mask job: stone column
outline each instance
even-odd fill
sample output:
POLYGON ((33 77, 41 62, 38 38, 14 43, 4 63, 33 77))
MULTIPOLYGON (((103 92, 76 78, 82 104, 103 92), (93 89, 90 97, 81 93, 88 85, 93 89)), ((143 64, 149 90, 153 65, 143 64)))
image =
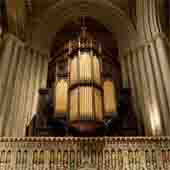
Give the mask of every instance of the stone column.
MULTIPOLYGON (((24 60, 25 58, 23 56, 24 52, 24 48, 23 44, 21 45, 19 45, 19 54, 17 61, 18 59, 18 64, 16 70, 16 76, 15 81, 13 87, 13 95, 10 97, 12 98, 11 105, 10 109, 8 111, 8 115, 11 115, 8 118, 8 120, 5 127, 5 132, 6 136, 11 136, 15 134, 16 136, 16 132, 21 131, 19 130, 23 127, 20 127, 21 124, 17 123, 19 118, 23 116, 18 112, 19 106, 20 108, 21 103, 20 99, 22 91, 21 90, 22 84, 24 80, 23 74, 25 66, 24 64, 24 60), (16 123, 18 126, 16 127, 15 128, 16 123)), ((21 42, 16 42, 19 43, 21 42)))
POLYGON ((168 103, 169 109, 170 107, 170 87, 169 89, 170 81, 169 77, 170 71, 170 62, 168 50, 168 43, 167 45, 165 38, 164 40, 162 35, 158 35, 160 36, 156 37, 155 44, 156 49, 155 49, 157 53, 158 57, 157 58, 159 62, 161 73, 162 71, 162 77, 164 85, 165 90, 167 97, 168 103))
POLYGON ((48 66, 48 57, 40 55, 36 50, 25 47, 25 44, 16 37, 12 35, 6 35, 3 43, 4 43, 0 57, 0 77, 1 75, 0 84, 0 136, 16 136, 20 137, 25 135, 26 126, 28 121, 32 118, 33 104, 35 100, 36 93, 38 93, 38 89, 46 87, 47 76, 48 66))
POLYGON ((28 85, 27 96, 25 106, 25 126, 29 124, 31 120, 29 122, 28 124, 28 119, 30 116, 32 110, 32 106, 33 98, 35 94, 35 82, 38 81, 39 83, 39 71, 38 71, 41 67, 40 59, 37 54, 38 53, 29 50, 30 59, 32 62, 32 64, 30 68, 29 69, 30 74, 29 77, 28 85))
POLYGON ((150 104, 149 96, 149 92, 148 83, 149 83, 147 79, 146 74, 144 59, 143 54, 144 56, 144 51, 143 47, 142 47, 138 49, 137 58, 138 71, 138 75, 140 78, 140 80, 138 84, 138 88, 140 92, 139 100, 141 101, 140 105, 141 105, 143 119, 144 123, 145 135, 150 135, 151 132, 150 131, 149 115, 150 111, 149 111, 148 107, 150 104))
MULTIPOLYGON (((162 98, 161 97, 162 102, 161 102, 163 110, 163 119, 164 119, 166 135, 170 135, 169 121, 170 119, 170 87, 169 89, 170 81, 169 77, 170 73, 170 61, 169 54, 168 45, 166 41, 161 34, 156 37, 155 41, 153 41, 152 50, 152 54, 155 54, 155 57, 157 61, 158 67, 156 68, 160 71, 159 75, 157 75, 156 79, 160 80, 161 79, 162 84, 158 86, 160 89, 159 94, 162 98)), ((152 59, 154 60, 153 56, 152 59)))
MULTIPOLYGON (((9 76, 7 76, 9 71, 9 68, 10 58, 14 50, 15 43, 11 36, 5 36, 5 37, 2 41, 1 53, 0 58, 0 78, 1 76, 0 83, 0 96, 5 96, 4 95, 4 91, 6 86, 7 77, 9 76)), ((3 99, 4 98, 0 97, 0 106, 1 104, 3 100, 3 99)))
POLYGON ((132 99, 133 109, 136 114, 137 118, 138 132, 140 136, 142 133, 142 122, 143 122, 141 114, 142 114, 140 102, 140 100, 138 100, 140 96, 140 93, 138 88, 137 87, 139 86, 137 86, 139 82, 137 74, 138 74, 138 71, 136 69, 136 63, 134 63, 134 60, 136 60, 135 52, 134 54, 130 51, 128 55, 122 58, 121 60, 124 60, 121 63, 121 67, 123 75, 123 81, 125 81, 128 83, 125 83, 127 87, 127 84, 129 89, 130 87, 131 91, 132 99))
POLYGON ((164 122, 165 134, 168 135, 170 134, 169 129, 169 118, 166 116, 168 116, 170 112, 168 104, 167 95, 165 91, 164 85, 162 77, 162 73, 160 67, 160 65, 158 59, 159 55, 158 57, 156 50, 155 49, 155 45, 154 43, 150 43, 150 57, 152 64, 155 76, 156 83, 158 96, 159 98, 159 103, 162 115, 162 118, 164 122))
POLYGON ((145 123, 146 135, 170 135, 170 130, 168 120, 170 120, 170 90, 169 86, 170 82, 169 76, 170 70, 170 65, 168 45, 166 42, 164 33, 162 17, 162 13, 164 10, 164 4, 162 0, 153 0, 149 1, 145 0, 138 0, 136 4, 137 10, 137 31, 139 35, 139 40, 142 45, 143 43, 143 49, 139 54, 139 60, 140 70, 142 78, 142 84, 141 82, 145 111, 143 116, 146 120, 145 123))
POLYGON ((7 121, 10 116, 8 114, 11 106, 12 98, 14 92, 13 87, 14 89, 14 84, 16 77, 16 69, 18 64, 19 50, 18 45, 15 40, 11 35, 10 37, 10 41, 12 41, 9 47, 3 52, 2 57, 4 57, 4 60, 3 65, 6 65, 0 69, 2 69, 1 75, 2 73, 1 85, 2 89, 0 96, 2 99, 1 103, 0 104, 0 115, 1 113, 0 122, 0 135, 3 136, 4 134, 4 126, 5 126, 7 121), (11 50, 13 51, 10 51, 11 50))
POLYGON ((157 37, 156 39, 133 51, 131 51, 127 57, 128 72, 130 85, 132 89, 133 98, 136 100, 136 105, 141 113, 142 119, 144 124, 145 134, 153 136, 170 135, 169 129, 170 111, 170 89, 167 87, 170 83, 169 75, 170 71, 170 66, 168 56, 168 54, 165 42, 161 37, 157 37))
POLYGON ((148 100, 150 105, 149 107, 147 103, 147 105, 149 112, 150 116, 150 122, 151 126, 150 126, 152 133, 151 131, 151 135, 165 135, 164 129, 164 125, 162 121, 162 113, 160 108, 160 104, 159 95, 158 95, 156 83, 157 79, 155 76, 155 70, 153 69, 153 65, 151 59, 150 50, 149 46, 145 46, 144 49, 144 54, 143 56, 146 74, 146 78, 148 82, 149 98, 145 100, 148 100))
POLYGON ((25 49, 24 48, 24 53, 22 54, 24 69, 22 73, 22 78, 23 80, 21 84, 20 91, 21 91, 20 96, 18 99, 18 107, 17 114, 20 116, 17 116, 18 118, 15 124, 15 128, 13 129, 16 129, 14 133, 17 135, 15 136, 20 136, 22 133, 22 137, 23 136, 25 132, 25 128, 24 127, 26 126, 23 126, 23 122, 26 122, 25 119, 26 116, 25 109, 27 98, 28 95, 27 94, 29 86, 28 87, 29 83, 30 69, 32 65, 32 62, 30 57, 28 48, 24 47, 25 49), (20 125, 22 126, 18 129, 17 126, 20 125))

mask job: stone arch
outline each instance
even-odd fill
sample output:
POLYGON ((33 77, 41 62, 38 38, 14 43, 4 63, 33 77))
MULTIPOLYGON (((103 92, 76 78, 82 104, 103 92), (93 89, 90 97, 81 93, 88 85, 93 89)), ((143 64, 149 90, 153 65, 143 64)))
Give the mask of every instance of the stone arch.
POLYGON ((32 43, 36 48, 41 49, 49 49, 50 46, 52 42, 53 37, 55 37, 55 33, 59 31, 70 19, 73 19, 78 17, 82 15, 91 17, 104 25, 109 31, 113 33, 117 40, 119 49, 119 55, 124 52, 129 48, 133 48, 137 41, 138 37, 137 38, 137 33, 130 19, 123 11, 108 1, 104 0, 72 0, 68 1, 64 0, 65 1, 58 2, 47 10, 49 12, 47 12, 44 17, 43 15, 41 21, 33 28, 32 29, 32 43))

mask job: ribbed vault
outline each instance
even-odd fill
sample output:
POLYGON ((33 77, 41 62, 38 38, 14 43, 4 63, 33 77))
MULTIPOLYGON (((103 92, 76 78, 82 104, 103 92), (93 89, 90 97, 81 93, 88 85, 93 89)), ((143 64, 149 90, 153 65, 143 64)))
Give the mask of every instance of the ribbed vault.
POLYGON ((41 18, 38 23, 30 27, 30 32, 32 33, 32 37, 31 42, 33 46, 39 49, 44 49, 49 51, 56 33, 71 19, 75 19, 81 16, 88 16, 96 20, 104 25, 108 30, 114 34, 118 43, 119 51, 123 53, 127 48, 133 48, 137 41, 137 34, 133 25, 127 15, 121 10, 117 6, 113 6, 113 4, 107 1, 103 0, 72 0, 68 1, 64 0, 66 1, 61 1, 50 7, 45 14, 41 16, 41 18))

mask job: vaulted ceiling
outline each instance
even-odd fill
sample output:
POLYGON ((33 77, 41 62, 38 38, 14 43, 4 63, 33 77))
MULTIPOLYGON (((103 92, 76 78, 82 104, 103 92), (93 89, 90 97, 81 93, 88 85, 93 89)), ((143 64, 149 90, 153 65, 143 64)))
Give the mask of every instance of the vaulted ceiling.
MULTIPOLYGON (((26 6, 28 7, 27 10, 28 8, 29 17, 31 20, 31 22, 39 22, 39 19, 40 21, 41 17, 43 17, 45 13, 48 13, 48 10, 53 6, 55 6, 55 4, 60 2, 62 0, 25 0, 26 6)), ((114 5, 119 7, 121 9, 127 13, 127 15, 131 16, 132 12, 131 11, 132 7, 135 7, 135 1, 137 0, 107 0, 109 1, 114 5)), ((134 17, 133 15, 132 17, 134 17)))
POLYGON ((53 45, 51 49, 52 52, 60 48, 65 43, 69 40, 73 39, 77 39, 80 33, 82 25, 83 23, 87 28, 87 32, 90 33, 93 38, 99 42, 102 46, 108 53, 108 55, 117 57, 117 46, 116 41, 111 33, 100 23, 99 23, 95 20, 89 17, 84 17, 83 20, 84 18, 83 22, 81 17, 74 20, 72 20, 66 24, 64 26, 59 32, 57 32, 55 37, 53 45))
POLYGON ((94 22, 89 22, 91 31, 99 37, 97 32, 100 32, 100 36, 104 32, 104 38, 100 37, 101 41, 107 41, 107 45, 116 47, 121 45, 121 48, 127 48, 134 40, 136 32, 135 27, 135 0, 23 0, 5 0, 7 5, 7 10, 8 20, 12 23, 8 23, 9 29, 12 33, 16 33, 20 38, 25 40, 35 48, 42 51, 49 53, 53 47, 54 43, 59 44, 66 38, 63 35, 74 30, 75 31, 81 27, 77 23, 77 19, 82 16, 86 16, 92 18, 94 22), (68 30, 61 30, 64 26, 68 30), (103 29, 103 25, 107 29, 105 30, 103 29), (13 29, 17 29, 14 32, 13 29), (95 33, 93 29, 96 29, 95 33))

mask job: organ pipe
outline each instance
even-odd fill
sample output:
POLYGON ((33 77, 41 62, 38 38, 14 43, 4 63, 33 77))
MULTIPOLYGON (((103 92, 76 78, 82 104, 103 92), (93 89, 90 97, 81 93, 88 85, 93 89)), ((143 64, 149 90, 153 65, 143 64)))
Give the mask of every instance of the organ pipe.
POLYGON ((79 116, 78 115, 78 89, 77 88, 73 90, 70 92, 70 109, 69 113, 70 111, 70 117, 69 115, 70 121, 74 121, 78 120, 79 116))
POLYGON ((105 113, 106 115, 116 112, 117 103, 116 100, 116 95, 114 82, 110 80, 105 80, 104 83, 103 87, 104 93, 104 107, 105 113))
POLYGON ((93 56, 93 67, 94 81, 98 84, 100 85, 101 83, 101 72, 99 60, 97 57, 98 56, 93 56))
POLYGON ((78 63, 77 65, 78 60, 77 57, 74 57, 71 62, 70 71, 70 84, 75 84, 78 80, 78 63))
POLYGON ((56 114, 66 113, 67 112, 68 104, 68 84, 66 80, 62 79, 63 80, 59 80, 59 82, 55 83, 54 94, 54 109, 55 113, 54 117, 58 117, 59 115, 56 114))
POLYGON ((92 93, 93 92, 92 89, 93 91, 92 87, 88 87, 90 86, 86 87, 82 86, 81 88, 80 86, 80 97, 81 95, 80 100, 80 119, 85 120, 93 120, 93 108, 92 93))
POLYGON ((100 90, 96 89, 94 90, 95 102, 95 108, 96 116, 95 114, 96 118, 97 121, 102 121, 103 119, 103 109, 102 105, 103 107, 102 100, 102 95, 100 90))
POLYGON ((88 81, 92 80, 92 71, 91 56, 88 54, 90 53, 85 53, 81 54, 81 55, 79 59, 79 65, 80 67, 79 66, 80 81, 88 81))
POLYGON ((101 84, 101 73, 99 60, 97 56, 93 56, 91 52, 80 52, 79 55, 74 57, 71 62, 70 67, 70 86, 72 87, 70 91, 70 121, 83 120, 101 121, 103 120, 103 116, 102 93, 100 88, 101 84), (72 86, 76 82, 77 86, 72 86))

